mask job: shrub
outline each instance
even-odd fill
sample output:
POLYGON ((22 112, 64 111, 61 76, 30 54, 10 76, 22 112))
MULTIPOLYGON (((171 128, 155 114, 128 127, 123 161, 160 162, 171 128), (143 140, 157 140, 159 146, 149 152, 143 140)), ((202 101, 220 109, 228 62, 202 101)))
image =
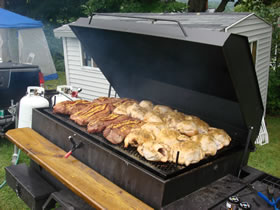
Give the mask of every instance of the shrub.
POLYGON ((267 109, 267 113, 275 115, 279 115, 280 113, 280 73, 280 69, 278 66, 278 71, 277 71, 273 69, 270 70, 269 82, 268 89, 268 94, 267 109))

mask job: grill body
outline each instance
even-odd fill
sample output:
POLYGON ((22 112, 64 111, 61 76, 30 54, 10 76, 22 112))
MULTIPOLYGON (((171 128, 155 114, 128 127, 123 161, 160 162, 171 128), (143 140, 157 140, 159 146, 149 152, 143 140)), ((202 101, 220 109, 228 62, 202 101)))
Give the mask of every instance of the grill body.
POLYGON ((149 161, 141 160, 137 155, 133 153, 129 156, 123 147, 113 145, 108 147, 109 143, 100 136, 89 135, 83 127, 74 127, 65 116, 54 115, 50 109, 33 109, 33 123, 32 128, 58 146, 67 151, 71 149, 71 143, 67 137, 76 134, 73 140, 77 143, 82 142, 82 146, 73 153, 76 158, 113 182, 125 190, 151 206, 158 209, 198 189, 230 173, 236 174, 242 157, 243 151, 239 144, 235 144, 214 157, 201 161, 201 163, 192 165, 188 167, 180 166, 175 170, 171 166, 171 171, 164 171, 160 168, 164 166, 150 163, 149 161))

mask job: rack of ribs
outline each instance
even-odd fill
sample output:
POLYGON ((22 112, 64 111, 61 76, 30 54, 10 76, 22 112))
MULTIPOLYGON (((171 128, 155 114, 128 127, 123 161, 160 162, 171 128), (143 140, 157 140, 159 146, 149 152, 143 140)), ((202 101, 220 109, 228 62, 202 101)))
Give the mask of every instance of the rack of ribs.
POLYGON ((103 136, 109 141, 114 144, 118 144, 122 142, 124 139, 130 132, 133 129, 141 127, 143 124, 143 122, 137 119, 128 119, 120 122, 113 123, 106 127, 104 131, 103 132, 103 136))
POLYGON ((64 101, 56 104, 53 108, 53 112, 56 113, 68 115, 70 115, 83 109, 88 106, 92 102, 85 100, 78 100, 74 101, 64 101))
POLYGON ((111 105, 109 104, 100 104, 92 103, 92 104, 88 106, 84 109, 71 115, 70 118, 70 119, 74 121, 78 124, 82 126, 84 126, 88 124, 91 120, 106 116, 110 114, 111 110, 111 105))
POLYGON ((97 133, 102 132, 105 128, 111 124, 116 123, 118 123, 124 120, 126 120, 130 117, 124 115, 120 115, 112 113, 107 116, 102 117, 94 119, 89 122, 87 126, 87 131, 90 133, 97 133))

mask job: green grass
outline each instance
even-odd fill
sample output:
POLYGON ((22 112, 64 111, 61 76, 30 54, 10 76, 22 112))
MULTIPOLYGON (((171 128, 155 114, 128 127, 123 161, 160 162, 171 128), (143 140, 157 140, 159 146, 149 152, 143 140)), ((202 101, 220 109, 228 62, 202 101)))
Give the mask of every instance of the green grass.
POLYGON ((58 79, 55 80, 45 81, 45 88, 50 89, 56 89, 56 86, 61 85, 65 85, 66 83, 66 81, 65 72, 60 72, 62 71, 56 73, 58 73, 58 79))
POLYGON ((250 155, 249 161, 248 165, 249 165, 262 171, 264 171, 270 174, 280 178, 280 117, 276 117, 268 116, 266 118, 268 132, 269 134, 269 144, 268 144, 261 146, 257 145, 256 152, 252 152, 250 155))
MULTIPOLYGON (((3 188, 0 189, 0 210, 24 210, 29 209, 26 205, 22 200, 18 198, 14 191, 6 184, 3 188)), ((7 166, 11 165, 11 157, 13 153, 13 146, 8 140, 0 138, 0 182, 2 183, 4 180, 5 174, 5 170, 3 169, 7 166)), ((26 154, 21 153, 19 161, 19 163, 23 163, 24 162, 28 164, 29 163, 29 159, 26 154)))

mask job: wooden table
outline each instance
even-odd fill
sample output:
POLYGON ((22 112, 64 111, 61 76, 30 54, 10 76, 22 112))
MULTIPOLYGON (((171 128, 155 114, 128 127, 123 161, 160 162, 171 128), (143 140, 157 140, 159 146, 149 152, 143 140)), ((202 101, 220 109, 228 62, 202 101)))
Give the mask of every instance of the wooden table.
POLYGON ((110 181, 72 156, 68 158, 63 158, 66 152, 52 143, 42 136, 30 128, 20 128, 9 130, 6 134, 7 138, 25 152, 26 152, 29 157, 36 162, 76 194, 82 198, 93 207, 99 209, 152 209, 152 208, 114 184, 110 181))

